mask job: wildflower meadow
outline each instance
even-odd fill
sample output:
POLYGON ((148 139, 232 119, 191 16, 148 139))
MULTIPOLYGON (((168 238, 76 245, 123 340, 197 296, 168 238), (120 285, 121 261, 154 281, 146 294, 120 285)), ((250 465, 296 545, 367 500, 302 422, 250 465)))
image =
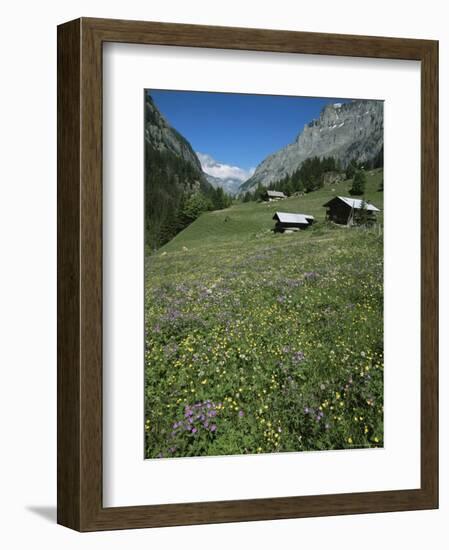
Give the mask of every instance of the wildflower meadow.
MULTIPOLYGON (((334 195, 347 193, 348 182, 340 182, 333 191, 327 187, 303 197, 292 197, 282 202, 282 210, 307 212, 315 215, 317 222, 309 229, 289 235, 272 233, 272 215, 279 205, 268 203, 240 203, 223 210, 205 213, 161 249, 146 255, 145 282, 145 458, 203 456, 364 448, 383 446, 383 244, 381 220, 375 228, 341 227, 325 222, 322 204, 334 195)), ((368 176, 366 196, 382 207, 382 195, 378 190, 382 173, 377 170, 368 176)))

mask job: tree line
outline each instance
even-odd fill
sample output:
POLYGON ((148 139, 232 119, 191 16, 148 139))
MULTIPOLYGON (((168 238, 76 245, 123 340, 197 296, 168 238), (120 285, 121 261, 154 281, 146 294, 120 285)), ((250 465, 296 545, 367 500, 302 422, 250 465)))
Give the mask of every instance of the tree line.
MULTIPOLYGON (((290 196, 295 193, 308 192, 314 191, 324 186, 324 174, 327 172, 340 172, 341 168, 340 161, 332 157, 325 157, 321 158, 316 156, 307 159, 302 163, 299 169, 281 179, 274 182, 269 185, 270 190, 282 191, 286 196, 290 196)), ((267 189, 260 182, 258 186, 253 192, 247 191, 243 197, 243 201, 247 202, 251 200, 260 200, 267 189)))
POLYGON ((208 182, 197 168, 190 163, 166 150, 159 151, 146 141, 145 160, 145 238, 146 246, 149 252, 155 250, 172 239, 176 235, 196 219, 204 212, 226 208, 231 205, 232 200, 230 196, 225 193, 221 187, 215 188, 208 182))
POLYGON ((360 195, 364 193, 366 179, 365 170, 377 168, 383 166, 383 147, 377 155, 370 160, 363 163, 351 160, 344 170, 342 167, 341 162, 333 157, 325 157, 321 158, 316 156, 306 159, 296 171, 270 184, 269 187, 263 186, 260 182, 254 191, 248 191, 240 198, 244 202, 263 200, 262 199, 267 189, 279 191, 283 192, 286 196, 290 196, 296 193, 308 193, 319 189, 324 186, 324 177, 326 173, 333 172, 344 174, 345 180, 353 180, 353 185, 350 193, 356 195, 360 195))

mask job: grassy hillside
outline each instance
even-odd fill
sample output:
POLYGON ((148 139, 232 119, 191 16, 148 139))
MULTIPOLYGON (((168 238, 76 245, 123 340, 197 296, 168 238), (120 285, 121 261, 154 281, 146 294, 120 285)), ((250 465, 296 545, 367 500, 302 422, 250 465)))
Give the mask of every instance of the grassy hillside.
MULTIPOLYGON (((331 449, 378 446, 383 444, 383 242, 380 230, 331 226, 324 223, 325 210, 321 205, 335 195, 348 195, 349 182, 344 182, 301 197, 287 199, 277 203, 246 203, 203 215, 155 254, 147 258, 145 299, 146 345, 145 359, 146 409, 146 456, 189 456, 331 449), (293 234, 274 234, 272 217, 275 210, 313 214, 318 221, 312 228, 293 234)), ((382 193, 377 190, 383 173, 376 171, 368 176, 366 198, 382 209, 382 193)))
MULTIPOLYGON (((193 224, 188 227, 174 238, 160 251, 172 252, 180 249, 184 246, 197 248, 203 245, 207 247, 211 244, 217 245, 221 244, 233 246, 253 239, 261 233, 270 231, 274 225, 272 218, 275 211, 298 212, 314 215, 317 222, 324 222, 326 209, 321 206, 330 199, 337 195, 350 197, 349 191, 352 181, 345 181, 299 197, 293 197, 277 202, 254 202, 239 204, 227 209, 204 214, 193 224)), ((381 170, 375 170, 367 173, 367 180, 365 198, 383 210, 383 192, 378 191, 383 174, 381 170)), ((382 213, 378 218, 382 222, 382 213)))

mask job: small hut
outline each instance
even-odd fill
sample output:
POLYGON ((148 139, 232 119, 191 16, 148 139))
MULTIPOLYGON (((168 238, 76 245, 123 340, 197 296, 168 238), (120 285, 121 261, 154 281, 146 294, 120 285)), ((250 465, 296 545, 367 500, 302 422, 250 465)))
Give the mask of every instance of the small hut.
POLYGON ((314 222, 314 217, 310 215, 307 215, 299 213, 294 213, 276 212, 272 219, 276 221, 275 230, 276 232, 297 231, 300 229, 305 229, 314 222))
POLYGON ((362 212, 364 213, 366 222, 371 223, 376 220, 376 213, 381 211, 372 204, 359 199, 337 196, 326 203, 322 206, 327 208, 326 219, 339 224, 349 225, 353 225, 358 223, 362 216, 362 212))
POLYGON ((269 201, 269 202, 276 201, 287 198, 285 194, 284 193, 280 191, 270 190, 266 190, 263 196, 264 200, 269 201))

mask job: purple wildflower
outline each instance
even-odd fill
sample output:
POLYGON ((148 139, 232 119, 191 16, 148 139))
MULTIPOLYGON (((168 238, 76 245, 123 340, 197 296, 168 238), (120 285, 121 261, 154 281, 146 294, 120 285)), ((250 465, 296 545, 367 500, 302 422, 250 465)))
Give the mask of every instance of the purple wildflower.
POLYGON ((292 357, 292 361, 296 364, 300 363, 304 358, 304 353, 300 351, 298 351, 294 353, 292 357))
POLYGON ((304 279, 307 280, 314 280, 318 278, 318 273, 314 271, 310 272, 306 272, 304 275, 304 279))

